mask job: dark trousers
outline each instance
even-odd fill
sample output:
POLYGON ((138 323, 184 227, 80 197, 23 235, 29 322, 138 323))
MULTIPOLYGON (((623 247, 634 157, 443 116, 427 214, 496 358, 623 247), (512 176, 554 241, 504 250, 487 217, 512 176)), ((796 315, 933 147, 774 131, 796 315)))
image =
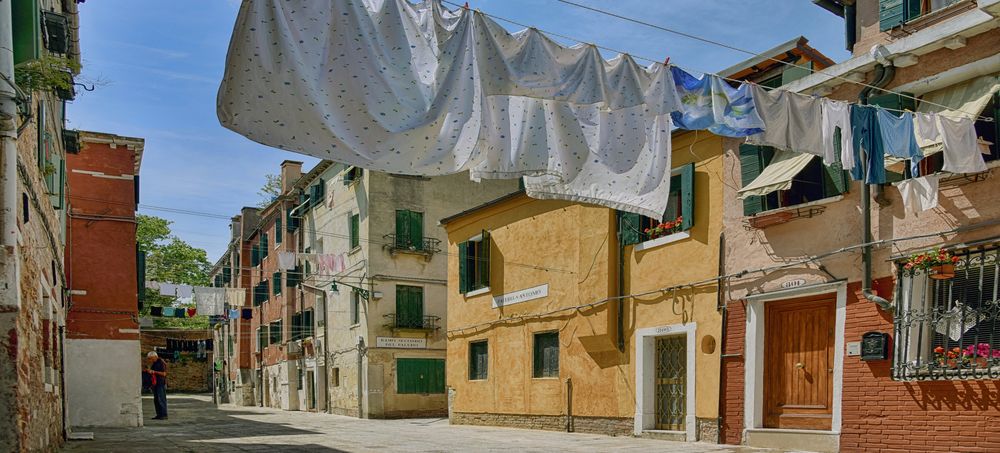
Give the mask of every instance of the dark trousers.
POLYGON ((166 390, 165 385, 154 385, 152 389, 154 406, 157 417, 167 417, 168 415, 167 409, 166 390))

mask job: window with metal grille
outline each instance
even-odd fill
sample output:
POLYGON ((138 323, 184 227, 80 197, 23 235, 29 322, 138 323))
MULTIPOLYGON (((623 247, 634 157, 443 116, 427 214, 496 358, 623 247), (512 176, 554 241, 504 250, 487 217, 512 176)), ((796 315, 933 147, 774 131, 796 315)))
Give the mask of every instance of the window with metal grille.
POLYGON ((558 332, 546 332, 534 334, 533 369, 533 378, 559 377, 559 337, 558 332))
POLYGON ((1000 283, 1000 267, 997 259, 998 247, 964 250, 953 255, 959 258, 955 265, 953 278, 948 271, 919 271, 906 276, 904 264, 900 262, 900 272, 895 295, 896 312, 894 317, 895 343, 893 366, 893 378, 900 380, 915 380, 1000 378, 1000 302, 997 297, 1000 283))
POLYGON ((484 341, 471 342, 469 345, 469 380, 485 380, 488 376, 488 341, 484 341))

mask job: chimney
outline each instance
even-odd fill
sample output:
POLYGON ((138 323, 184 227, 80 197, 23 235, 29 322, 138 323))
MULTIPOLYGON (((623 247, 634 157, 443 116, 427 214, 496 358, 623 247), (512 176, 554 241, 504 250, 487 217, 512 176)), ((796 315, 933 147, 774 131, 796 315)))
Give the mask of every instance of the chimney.
POLYGON ((302 162, 296 161, 286 160, 281 163, 281 172, 280 176, 281 180, 281 189, 282 195, 286 193, 292 188, 294 184, 302 175, 302 162))

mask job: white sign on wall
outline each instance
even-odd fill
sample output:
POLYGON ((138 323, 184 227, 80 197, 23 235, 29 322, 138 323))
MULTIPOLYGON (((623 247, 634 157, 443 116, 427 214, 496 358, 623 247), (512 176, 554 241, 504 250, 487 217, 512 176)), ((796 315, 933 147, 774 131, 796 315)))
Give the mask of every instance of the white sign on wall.
POLYGON ((412 338, 390 337, 376 337, 376 347, 381 348, 421 349, 426 349, 426 338, 412 338))
POLYGON ((548 284, 541 285, 493 297, 492 308, 497 308, 546 297, 548 294, 548 284))

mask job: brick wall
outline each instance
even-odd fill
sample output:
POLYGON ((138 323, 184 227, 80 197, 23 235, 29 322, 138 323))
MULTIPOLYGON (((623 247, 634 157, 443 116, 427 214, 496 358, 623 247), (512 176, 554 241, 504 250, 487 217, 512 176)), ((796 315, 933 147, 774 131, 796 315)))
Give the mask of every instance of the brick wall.
MULTIPOLYGON (((168 391, 179 392, 211 392, 213 354, 209 350, 207 356, 203 361, 190 357, 184 356, 179 360, 173 360, 167 359, 168 373, 168 391)), ((190 340, 203 340, 212 339, 212 332, 208 330, 158 329, 141 332, 142 365, 146 366, 146 354, 158 348, 166 347, 167 339, 190 340)))
MULTIPOLYGON (((866 362, 853 355, 844 359, 841 446, 843 452, 866 451, 889 452, 934 451, 992 452, 1000 450, 1000 390, 1000 380, 905 382, 891 380, 890 360, 866 362)), ((742 357, 726 359, 723 369, 723 416, 722 443, 739 444, 742 436, 744 367, 742 357)), ((893 332, 892 317, 861 297, 859 282, 848 285, 845 341, 859 341, 862 334, 870 331, 893 332)), ((738 354, 744 351, 745 311, 742 302, 730 301, 724 354, 738 354)), ((876 281, 874 286, 878 294, 891 298, 893 283, 890 277, 876 281)))

